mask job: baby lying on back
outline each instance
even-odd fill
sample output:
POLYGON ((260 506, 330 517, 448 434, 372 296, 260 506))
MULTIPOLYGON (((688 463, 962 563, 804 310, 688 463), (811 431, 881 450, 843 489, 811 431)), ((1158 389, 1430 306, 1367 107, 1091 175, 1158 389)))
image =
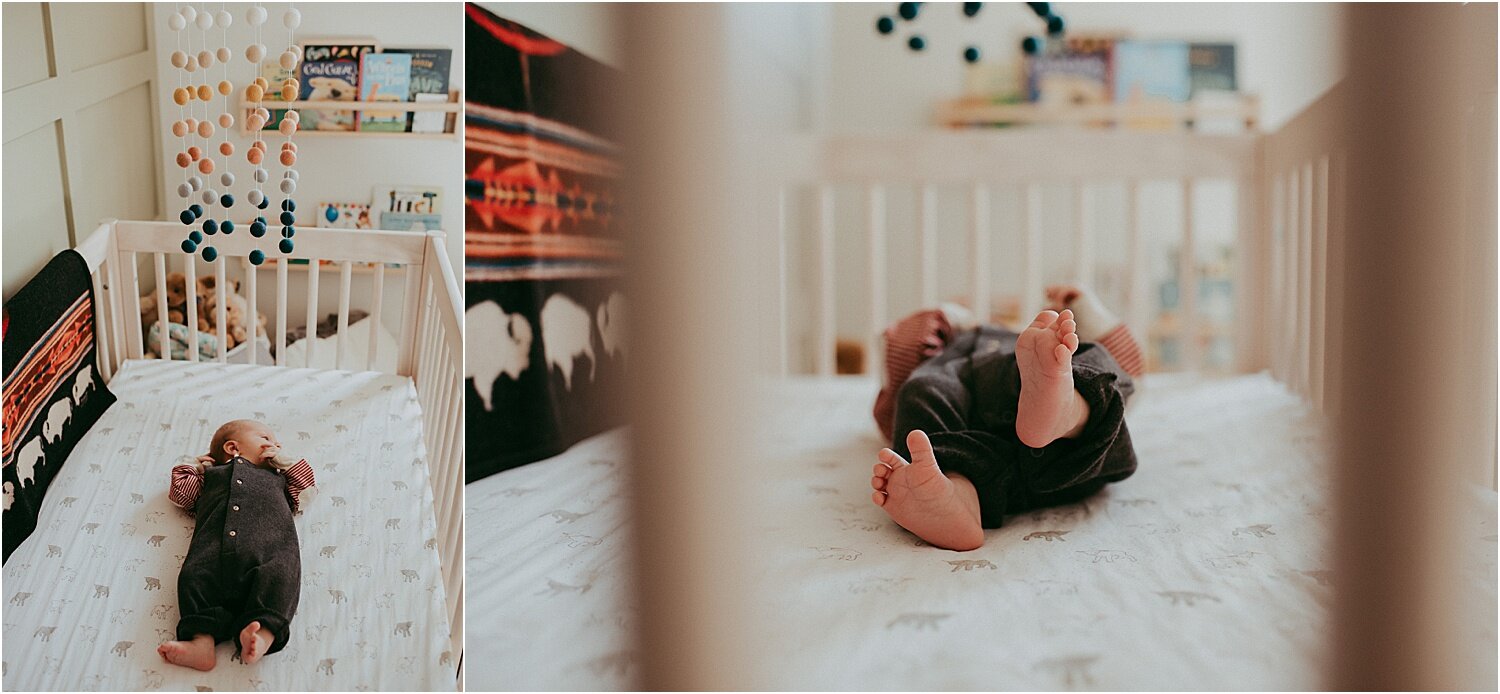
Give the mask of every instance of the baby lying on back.
POLYGON ((209 452, 195 463, 178 465, 172 470, 169 500, 196 515, 195 531, 178 580, 179 619, 175 640, 164 643, 157 650, 167 662, 206 671, 216 665, 215 644, 237 638, 242 661, 248 665, 285 647, 300 594, 300 548, 293 518, 316 484, 313 471, 305 459, 283 459, 277 437, 265 424, 251 420, 236 420, 223 424, 213 436, 209 452))

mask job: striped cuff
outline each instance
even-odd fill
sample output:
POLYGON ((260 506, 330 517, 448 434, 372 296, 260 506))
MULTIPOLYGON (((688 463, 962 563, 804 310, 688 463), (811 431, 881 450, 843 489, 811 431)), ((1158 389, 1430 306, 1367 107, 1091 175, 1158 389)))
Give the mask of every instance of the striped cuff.
POLYGON ((1122 324, 1103 335, 1096 341, 1100 346, 1104 347, 1122 368, 1133 377, 1140 377, 1144 372, 1145 362, 1139 345, 1131 334, 1126 325, 1122 324))

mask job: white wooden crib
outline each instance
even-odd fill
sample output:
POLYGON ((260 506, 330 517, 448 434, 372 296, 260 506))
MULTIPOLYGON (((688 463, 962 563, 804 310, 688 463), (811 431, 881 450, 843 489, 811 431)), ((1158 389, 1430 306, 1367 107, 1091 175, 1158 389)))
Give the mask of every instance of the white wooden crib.
MULTIPOLYGON (((835 519, 820 518, 832 540, 778 545, 790 517, 780 505, 747 515, 745 499, 788 501, 809 491, 782 484, 786 475, 834 495, 870 467, 834 477, 847 456, 875 445, 867 407, 874 385, 833 378, 840 306, 857 286, 866 355, 878 355, 878 330, 895 319, 889 281, 897 272, 918 274, 919 306, 939 301, 939 274, 966 276, 970 304, 984 317, 1001 282, 1018 280, 1022 317, 1042 307, 1042 286, 1074 277, 1045 276, 1041 219, 1091 219, 1091 188, 1122 185, 1127 191, 1124 318, 1140 326, 1150 305, 1136 205, 1144 181, 1175 181, 1190 202, 1205 180, 1229 181, 1240 203, 1233 224, 1233 383, 1256 379, 1287 396, 1265 423, 1283 448, 1261 450, 1265 435, 1252 435, 1237 450, 1242 468, 1275 480, 1289 458, 1317 464, 1315 506, 1288 513, 1329 512, 1333 546, 1298 555, 1331 563, 1339 591, 1319 594, 1330 615, 1310 644, 1296 683, 1263 684, 1271 688, 1471 686, 1494 679, 1492 658, 1472 659, 1476 638, 1493 648, 1493 630, 1460 631, 1462 602, 1441 591, 1493 584, 1493 521, 1463 515, 1449 490, 1427 480, 1477 481, 1493 514, 1493 368, 1493 302, 1467 293, 1437 259, 1465 268, 1469 282, 1493 284, 1495 266, 1458 250, 1467 241, 1493 256, 1493 157, 1467 162, 1479 182, 1469 197, 1458 198, 1461 149, 1441 137, 1463 127, 1483 153, 1493 150, 1493 88, 1479 95, 1463 86, 1493 81, 1493 53, 1493 8, 1351 9, 1349 77, 1272 133, 1226 135, 1028 129, 802 137, 761 127, 759 104, 735 92, 755 60, 727 45, 734 13, 705 8, 651 8, 628 15, 624 33, 639 42, 629 60, 651 79, 634 83, 635 169, 654 173, 631 190, 642 234, 633 250, 635 303, 654 308, 633 325, 634 352, 658 355, 661 363, 633 362, 640 385, 631 461, 639 632, 637 687, 685 689, 873 686, 1075 688, 1223 687, 1209 679, 1161 680, 1176 663, 1132 680, 1129 662, 1106 681, 1093 680, 1114 646, 1018 661, 1008 652, 978 650, 1009 676, 1002 679, 910 679, 897 661, 922 635, 871 645, 881 632, 909 628, 966 648, 977 639, 940 630, 967 617, 966 608, 942 603, 927 617, 863 625, 836 655, 882 654, 869 662, 822 658, 828 668, 884 669, 880 683, 777 678, 800 653, 770 654, 781 639, 747 625, 794 622, 804 612, 776 592, 811 595, 805 578, 776 571, 745 575, 746 568, 816 561, 815 550, 838 569, 893 555, 839 544, 835 519), (1390 355, 1417 356, 1380 318, 1389 309, 1418 324, 1417 287, 1427 307, 1443 303, 1437 285, 1485 322, 1465 360, 1475 375, 1466 380, 1445 365, 1430 382, 1380 382, 1390 355), (994 200, 1002 195, 1022 201, 1015 249, 1021 276, 998 277, 992 265, 994 200), (918 200, 918 252, 893 264, 887 208, 897 195, 918 200), (839 255, 841 200, 855 187, 868 257, 839 255), (937 227, 936 188, 964 190, 968 222, 962 230, 937 227), (938 257, 938 236, 966 233, 969 255, 938 257), (1478 454, 1447 443, 1435 432, 1479 431, 1478 454), (1047 209, 1038 189, 1071 185, 1071 205, 1047 209), (809 241, 791 219, 796 201, 811 199, 809 241), (1417 595, 1392 618, 1383 613, 1393 595, 1417 595), (1371 216, 1370 209, 1424 211, 1422 217, 1371 216), (1420 165, 1427 177, 1401 183, 1405 165, 1420 165), (1446 419, 1423 410, 1423 402, 1442 402, 1446 419), (1431 74, 1473 77, 1434 84, 1431 74), (1485 49, 1475 61, 1460 46, 1485 49), (1379 419, 1400 412, 1398 426, 1379 419)), ((824 594, 833 601, 872 592, 904 605, 920 594, 877 582, 914 580, 877 560, 870 573, 824 594)), ((1078 223, 1064 251, 1082 279, 1101 267, 1097 229, 1078 223)), ((1183 205, 1175 268, 1178 288, 1197 288, 1192 203, 1183 205)), ((1147 489, 1145 472, 1085 507, 1120 518, 1133 514, 1128 484, 1147 489)), ((1157 587, 1169 604, 1143 591, 1132 609, 1167 613, 1192 601, 1230 605, 1157 587)), ((1215 417, 1236 412, 1209 389, 1166 409, 1215 417)), ((1193 335, 1202 316, 1195 291, 1185 290, 1178 308, 1180 334, 1193 335)), ((954 565, 1003 582, 1032 562, 954 565)), ((1204 449, 1236 440, 1232 418, 1195 435, 1204 449)), ((1266 653, 1226 656, 1261 673, 1288 673, 1266 653)), ((1158 463, 1175 457, 1191 469, 1193 447, 1157 448, 1158 463)), ((1111 633, 1114 645, 1152 636, 1150 627, 1111 633)), ((1206 355, 1189 339, 1183 358, 1190 374, 1206 355)), ((1067 545, 1011 538, 1017 553, 1067 545)), ((1281 567, 1278 575, 1327 577, 1319 567, 1281 567)), ((1206 478, 1186 489, 1199 504, 1215 486, 1206 478)), ((843 609, 815 627, 830 630, 858 609, 843 609)), ((1173 374, 1145 394, 1170 393, 1182 382, 1173 374)), ((1223 533, 1230 544, 1255 536, 1249 525, 1223 533)), ((799 630, 791 638, 816 655, 828 640, 809 642, 799 630)), ((852 496, 843 523, 866 522, 852 496)), ((796 501, 815 510, 842 495, 796 501)), ((1096 561, 1132 566, 1136 560, 1095 554, 1096 561)), ((1211 647, 1218 633, 1207 629, 1194 645, 1211 647)), ((971 596, 998 597, 980 580, 971 596)), ((1233 572, 1233 559, 1208 568, 1233 572)))
MULTIPOLYGON (((312 337, 319 315, 320 277, 332 274, 338 281, 337 332, 333 341, 337 369, 359 369, 380 360, 380 317, 393 314, 399 323, 395 375, 409 377, 416 389, 424 426, 421 437, 433 493, 437 551, 440 558, 452 653, 463 653, 463 434, 461 292, 443 246, 443 234, 360 230, 300 229, 294 254, 275 253, 274 244, 246 233, 214 237, 220 257, 210 265, 180 249, 185 227, 172 222, 110 221, 105 222, 77 247, 93 274, 99 367, 106 381, 127 361, 147 357, 140 310, 142 279, 137 269, 143 259, 153 271, 161 335, 167 335, 166 273, 181 268, 191 289, 200 273, 211 272, 216 277, 218 362, 226 362, 225 299, 229 279, 238 279, 251 316, 269 312, 267 331, 275 331, 275 366, 313 367, 318 341, 312 337), (351 306, 368 306, 368 355, 350 356, 342 341, 355 339, 349 324, 351 306), (304 363, 287 363, 289 315, 295 319, 304 309, 308 336, 304 363), (367 264, 372 277, 367 296, 352 292, 354 268, 367 264), (403 284, 397 311, 386 310, 387 274, 403 284), (270 248, 273 261, 257 269, 248 262, 249 252, 258 247, 270 248), (258 283, 275 282, 274 306, 258 306, 258 283), (299 297, 288 291, 289 275, 305 275, 305 293, 299 297), (286 259, 308 259, 307 266, 289 266, 286 259), (334 268, 320 269, 319 260, 331 261, 334 268)), ((197 324, 189 319, 187 361, 199 362, 197 324)), ((187 315, 197 315, 197 298, 194 291, 187 292, 187 315)), ((257 363, 257 349, 248 349, 247 363, 257 363)), ((162 349, 161 360, 172 360, 171 349, 162 349)), ((456 673, 461 659, 454 657, 452 663, 456 673)))

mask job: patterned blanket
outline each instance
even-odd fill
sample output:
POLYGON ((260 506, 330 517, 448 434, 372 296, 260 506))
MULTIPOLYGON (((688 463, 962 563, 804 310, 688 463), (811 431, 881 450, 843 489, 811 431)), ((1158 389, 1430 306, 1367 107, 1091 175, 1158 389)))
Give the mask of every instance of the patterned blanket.
POLYGON ((46 489, 80 438, 115 400, 95 367, 96 359, 93 288, 85 259, 75 251, 67 250, 56 256, 4 306, 7 323, 3 341, 3 493, 3 554, 5 559, 34 529, 46 489))
POLYGON ((624 360, 622 325, 625 300, 618 287, 621 236, 617 192, 620 173, 614 120, 610 115, 617 72, 557 42, 469 3, 466 34, 470 80, 466 113, 466 375, 471 386, 467 394, 467 476, 469 481, 551 456, 619 422, 618 411, 608 406, 620 391, 624 360))

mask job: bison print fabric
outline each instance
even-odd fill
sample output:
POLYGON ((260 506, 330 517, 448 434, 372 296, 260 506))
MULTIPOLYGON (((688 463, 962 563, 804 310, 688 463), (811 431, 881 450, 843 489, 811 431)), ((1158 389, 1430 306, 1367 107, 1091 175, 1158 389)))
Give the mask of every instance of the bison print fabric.
POLYGON ((471 4, 466 6, 470 82, 466 111, 466 415, 467 477, 469 481, 557 454, 578 441, 620 423, 615 401, 624 365, 623 331, 626 300, 618 287, 620 234, 616 199, 620 168, 608 106, 614 102, 615 71, 549 38, 471 4))

